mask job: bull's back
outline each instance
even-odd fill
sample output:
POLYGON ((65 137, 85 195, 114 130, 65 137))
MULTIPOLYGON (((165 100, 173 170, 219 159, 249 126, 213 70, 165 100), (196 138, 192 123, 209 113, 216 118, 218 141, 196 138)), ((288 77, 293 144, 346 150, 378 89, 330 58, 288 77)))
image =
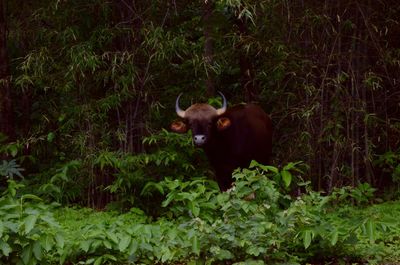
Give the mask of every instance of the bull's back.
POLYGON ((244 105, 239 105, 232 108, 225 115, 232 120, 232 127, 227 133, 228 140, 231 147, 230 150, 232 157, 238 160, 238 166, 246 167, 251 160, 256 160, 261 163, 268 164, 271 153, 272 141, 272 124, 270 118, 261 107, 253 104, 248 104, 244 105))
POLYGON ((216 171, 216 179, 222 191, 231 187, 232 179, 232 174, 233 170, 239 167, 244 168, 249 166, 251 160, 255 160, 260 163, 264 164, 268 164, 271 153, 272 139, 272 127, 270 118, 259 106, 251 104, 239 105, 231 108, 218 118, 225 117, 231 121, 231 126, 225 130, 219 131, 215 127, 211 141, 204 147, 204 149, 210 162, 216 171))

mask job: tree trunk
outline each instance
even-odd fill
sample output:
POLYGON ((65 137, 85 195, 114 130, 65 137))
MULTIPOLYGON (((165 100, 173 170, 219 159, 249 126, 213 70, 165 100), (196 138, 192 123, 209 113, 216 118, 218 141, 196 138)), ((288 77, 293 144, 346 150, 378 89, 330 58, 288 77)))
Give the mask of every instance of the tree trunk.
MULTIPOLYGON (((239 61, 241 77, 241 84, 244 91, 244 97, 246 102, 256 101, 258 97, 258 92, 257 85, 255 79, 254 72, 254 68, 247 55, 241 44, 239 47, 239 61)), ((248 34, 248 29, 245 16, 237 19, 234 21, 238 28, 240 36, 241 42, 248 34)))
POLYGON ((203 10, 203 15, 204 35, 205 41, 204 48, 204 52, 205 68, 207 72, 206 81, 205 80, 206 86, 207 96, 213 96, 215 92, 214 80, 213 75, 211 68, 213 61, 213 49, 212 28, 212 24, 211 19, 213 12, 214 5, 212 0, 204 1, 203 10))
POLYGON ((11 90, 10 81, 9 62, 7 52, 7 35, 6 12, 5 0, 0 0, 0 132, 6 135, 11 142, 15 137, 14 123, 13 116, 12 107, 11 90))
POLYGON ((143 55, 140 49, 143 41, 142 31, 143 25, 143 16, 146 8, 144 2, 136 1, 126 1, 116 0, 113 5, 114 21, 115 25, 121 25, 118 27, 123 27, 124 31, 128 32, 128 28, 130 28, 130 32, 114 39, 114 46, 117 51, 135 53, 135 61, 131 63, 136 66, 137 71, 134 75, 134 83, 130 86, 131 93, 136 96, 131 98, 123 103, 121 109, 117 110, 119 126, 123 127, 125 131, 125 138, 119 143, 121 151, 128 153, 139 153, 143 152, 142 136, 144 135, 144 118, 146 113, 145 85, 148 74, 149 65, 151 60, 143 55))

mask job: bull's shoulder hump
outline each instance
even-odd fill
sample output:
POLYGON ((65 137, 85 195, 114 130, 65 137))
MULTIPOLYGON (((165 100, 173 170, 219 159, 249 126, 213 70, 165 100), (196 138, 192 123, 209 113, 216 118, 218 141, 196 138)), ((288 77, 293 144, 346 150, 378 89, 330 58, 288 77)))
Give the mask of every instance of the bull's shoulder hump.
POLYGON ((230 113, 235 113, 239 112, 244 113, 262 113, 266 114, 264 110, 258 105, 251 103, 247 104, 240 104, 230 107, 227 112, 230 113))

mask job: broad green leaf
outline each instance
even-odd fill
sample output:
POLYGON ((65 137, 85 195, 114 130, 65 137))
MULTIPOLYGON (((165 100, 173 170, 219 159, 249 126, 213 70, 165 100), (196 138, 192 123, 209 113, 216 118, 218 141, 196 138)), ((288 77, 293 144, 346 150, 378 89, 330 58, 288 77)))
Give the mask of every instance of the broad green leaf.
POLYGON ((262 165, 260 166, 261 168, 262 169, 267 172, 270 172, 268 171, 275 173, 275 174, 279 173, 279 169, 277 167, 266 165, 267 166, 262 165))
POLYGON ((289 187, 292 180, 292 175, 289 171, 285 170, 282 170, 281 173, 282 179, 285 184, 286 187, 289 187))
POLYGON ((52 248, 54 244, 54 240, 52 236, 48 235, 45 236, 40 239, 42 247, 47 251, 50 251, 52 248))
POLYGON ((147 238, 148 236, 147 240, 148 239, 152 237, 152 226, 150 225, 144 225, 143 228, 143 233, 147 238))
POLYGON ((100 257, 96 259, 94 263, 94 265, 101 265, 103 262, 103 257, 100 257))
POLYGON ((112 249, 112 245, 110 241, 106 240, 104 240, 103 243, 104 246, 109 249, 112 249))
POLYGON ((59 227, 59 223, 56 222, 52 216, 46 215, 42 215, 44 216, 40 216, 40 219, 45 222, 49 225, 55 227, 59 227))
POLYGON ((37 260, 42 260, 43 249, 41 245, 40 241, 36 241, 33 245, 33 253, 34 255, 37 260))
POLYGON ((375 242, 376 238, 375 233, 376 235, 376 225, 374 221, 370 219, 366 222, 366 232, 370 242, 373 243, 375 242))
POLYGON ((21 199, 23 200, 30 199, 38 201, 42 201, 43 200, 39 197, 35 195, 31 194, 26 194, 22 196, 21 199))
POLYGON ((7 204, 0 206, 0 210, 2 210, 9 211, 7 210, 18 208, 18 209, 20 208, 20 204, 19 204, 14 201, 8 201, 4 203, 8 203, 7 204))
POLYGON ((339 234, 337 230, 335 230, 332 235, 330 242, 332 246, 336 245, 336 244, 338 240, 338 236, 339 234))
POLYGON ((228 250, 224 249, 220 249, 218 254, 217 255, 218 259, 225 260, 233 259, 234 257, 234 255, 228 250))
POLYGON ((144 211, 139 208, 136 208, 134 207, 130 209, 130 212, 133 213, 143 216, 145 216, 145 215, 144 211))
MULTIPOLYGON (((10 230, 15 233, 18 233, 19 229, 19 224, 17 222, 11 221, 6 221, 5 220, 4 225, 5 228, 10 230)), ((13 217, 16 218, 17 218, 17 216, 13 217)))
POLYGON ((245 251, 248 253, 253 256, 259 256, 261 252, 262 253, 264 250, 264 249, 254 245, 252 246, 251 246, 245 251))
POLYGON ((131 240, 131 243, 129 247, 129 252, 128 252, 130 256, 134 255, 137 251, 138 247, 138 242, 135 240, 131 240))
POLYGON ((9 256, 9 255, 12 251, 12 249, 8 243, 3 241, 3 240, 0 239, 0 248, 4 256, 9 256))
POLYGON ((174 199, 175 201, 175 199, 177 195, 175 191, 172 192, 167 195, 167 199, 162 202, 162 207, 167 207, 174 199))
POLYGON ((60 262, 58 263, 63 264, 64 264, 67 258, 69 253, 66 251, 60 251, 62 254, 60 258, 60 262))
POLYGON ((144 187, 141 192, 141 195, 144 195, 149 192, 149 189, 151 192, 151 188, 155 188, 156 189, 163 195, 164 195, 164 191, 163 186, 159 183, 152 182, 148 182, 144 187))
POLYGON ((312 240, 313 235, 313 231, 309 230, 305 230, 307 231, 304 231, 303 236, 303 243, 306 250, 310 245, 312 240))
POLYGON ((294 168, 298 165, 303 163, 303 161, 300 161, 296 162, 290 162, 282 168, 284 169, 282 170, 290 170, 294 168))
POLYGON ((169 248, 165 247, 163 249, 162 247, 162 252, 161 261, 162 263, 166 263, 167 261, 172 259, 173 258, 173 254, 170 250, 169 248))
POLYGON ((200 211, 200 207, 199 207, 197 202, 195 201, 189 201, 189 204, 188 205, 190 210, 195 217, 197 217, 199 215, 200 211))
POLYGON ((146 250, 150 252, 153 252, 154 250, 153 246, 148 243, 144 242, 143 241, 140 245, 140 248, 146 250))
POLYGON ((197 235, 194 235, 192 239, 192 251, 197 255, 201 254, 200 253, 200 248, 199 241, 197 235))
POLYGON ((36 215, 31 215, 25 218, 23 224, 24 222, 25 231, 24 229, 25 234, 28 234, 34 227, 36 223, 38 216, 36 215))
POLYGON ((175 228, 177 227, 170 227, 172 228, 168 230, 167 235, 169 239, 170 240, 172 241, 173 240, 177 237, 178 233, 177 229, 175 228))
POLYGON ((12 157, 16 157, 16 156, 18 153, 18 149, 17 145, 13 144, 9 146, 10 153, 12 157))
POLYGON ((0 219, 0 238, 2 238, 4 230, 4 224, 0 219))
POLYGON ((65 241, 63 236, 59 233, 57 233, 55 237, 58 248, 63 249, 64 247, 65 241))
POLYGON ((229 196, 228 192, 224 192, 217 195, 217 201, 220 206, 226 205, 225 204, 229 199, 230 196, 229 196))
POLYGON ((90 258, 86 260, 83 264, 91 264, 95 262, 95 258, 90 258))
POLYGON ((106 233, 107 237, 113 241, 114 243, 118 244, 119 241, 117 235, 114 233, 110 231, 107 231, 106 233))
POLYGON ((242 198, 249 195, 253 193, 254 191, 253 189, 247 186, 242 186, 244 187, 238 188, 238 186, 236 190, 238 197, 242 198))
POLYGON ((32 245, 29 245, 25 247, 22 251, 22 259, 25 265, 26 264, 30 264, 32 257, 32 245))
POLYGON ((85 240, 87 241, 82 241, 80 242, 80 246, 79 246, 81 250, 85 251, 83 252, 88 252, 91 244, 92 242, 92 240, 85 240))
POLYGON ((102 256, 104 260, 113 261, 117 261, 117 258, 113 255, 107 254, 105 254, 102 256))
POLYGON ((252 160, 249 166, 250 169, 256 167, 258 167, 260 165, 257 161, 253 160, 252 160))
POLYGON ((120 251, 122 252, 126 250, 129 245, 131 241, 131 237, 128 235, 123 235, 120 241, 119 242, 118 246, 119 250, 120 251))
POLYGON ((265 171, 268 172, 272 172, 276 174, 279 173, 279 169, 273 166, 268 165, 264 165, 259 163, 254 160, 252 160, 249 167, 250 169, 259 167, 260 168, 265 171))

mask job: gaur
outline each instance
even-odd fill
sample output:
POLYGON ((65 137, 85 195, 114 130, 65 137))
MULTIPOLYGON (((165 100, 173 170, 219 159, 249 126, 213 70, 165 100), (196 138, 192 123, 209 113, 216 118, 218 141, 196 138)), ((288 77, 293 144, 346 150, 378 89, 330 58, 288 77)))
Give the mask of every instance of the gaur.
POLYGON ((182 119, 171 124, 171 130, 178 133, 185 133, 190 129, 192 133, 193 143, 197 146, 203 148, 210 163, 215 170, 216 175, 216 179, 221 190, 224 191, 230 188, 233 181, 232 176, 233 170, 239 167, 243 168, 249 166, 251 160, 255 160, 260 163, 267 164, 271 155, 272 139, 272 125, 270 117, 266 114, 262 108, 253 104, 242 104, 227 108, 227 103, 226 99, 222 93, 220 93, 223 100, 222 107, 217 109, 208 104, 202 103, 197 103, 184 110, 179 107, 179 100, 182 94, 177 97, 175 106, 177 115, 182 119))

